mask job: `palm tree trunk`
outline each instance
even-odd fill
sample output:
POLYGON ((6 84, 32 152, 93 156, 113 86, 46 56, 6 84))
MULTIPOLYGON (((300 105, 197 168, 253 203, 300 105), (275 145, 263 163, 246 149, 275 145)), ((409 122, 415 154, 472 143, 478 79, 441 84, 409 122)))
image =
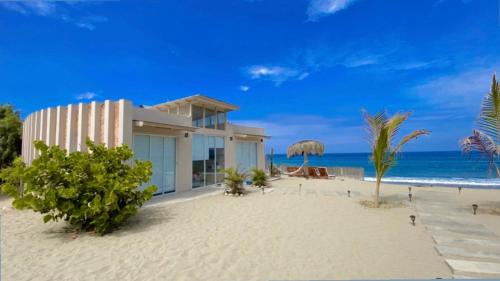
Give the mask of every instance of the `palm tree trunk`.
POLYGON ((376 183, 375 200, 375 207, 378 208, 379 206, 379 195, 380 189, 381 177, 380 179, 377 175, 376 183))

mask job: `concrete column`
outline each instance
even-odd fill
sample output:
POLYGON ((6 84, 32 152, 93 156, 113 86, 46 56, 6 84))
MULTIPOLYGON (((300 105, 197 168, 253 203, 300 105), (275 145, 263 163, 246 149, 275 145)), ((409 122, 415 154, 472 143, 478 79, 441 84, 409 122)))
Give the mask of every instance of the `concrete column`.
POLYGON ((83 152, 87 151, 86 140, 87 135, 88 137, 88 105, 83 103, 79 103, 78 108, 78 115, 77 142, 77 150, 79 151, 83 151, 83 152))
POLYGON ((89 123, 90 121, 89 132, 89 136, 91 140, 95 143, 100 143, 100 124, 101 124, 100 120, 101 116, 100 109, 100 105, 93 101, 90 106, 90 118, 89 123))
POLYGON ((257 141, 257 168, 260 169, 264 170, 265 168, 265 145, 264 138, 262 138, 257 141))
POLYGON ((65 147, 65 148, 68 152, 69 153, 77 150, 77 127, 78 123, 77 121, 78 113, 78 109, 76 105, 69 104, 67 108, 66 128, 65 147))
POLYGON ((192 145, 193 133, 189 131, 187 139, 184 135, 185 133, 184 131, 180 131, 177 135, 176 140, 176 191, 179 192, 188 191, 192 189, 192 145))
POLYGON ((65 145, 66 125, 66 108, 61 106, 57 106, 56 111, 56 126, 55 141, 55 145, 57 145, 64 149, 65 145))
POLYGON ((54 108, 48 108, 47 111, 47 125, 46 136, 45 141, 47 145, 51 146, 55 145, 56 133, 56 127, 57 123, 56 114, 56 109, 54 108))
POLYGON ((119 145, 127 145, 130 149, 132 146, 132 129, 133 125, 132 116, 132 106, 131 102, 123 99, 118 102, 119 107, 118 114, 118 132, 116 132, 118 135, 118 141, 119 145))
POLYGON ((103 143, 104 143, 106 147, 110 148, 114 146, 114 137, 113 139, 114 133, 114 105, 111 101, 107 100, 104 103, 104 115, 103 113, 104 122, 102 130, 103 130, 103 143))
POLYGON ((231 131, 231 134, 225 138, 225 167, 228 168, 232 167, 237 169, 236 164, 236 140, 231 131))

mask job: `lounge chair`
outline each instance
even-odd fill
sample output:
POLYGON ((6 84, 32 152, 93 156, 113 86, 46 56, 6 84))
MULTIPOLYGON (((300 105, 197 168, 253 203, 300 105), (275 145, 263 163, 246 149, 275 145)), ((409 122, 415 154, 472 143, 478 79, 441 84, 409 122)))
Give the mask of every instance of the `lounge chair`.
POLYGON ((330 178, 335 179, 335 175, 329 175, 328 173, 328 169, 325 167, 320 167, 318 168, 319 176, 320 178, 324 179, 328 179, 330 178))
POLYGON ((308 167, 308 176, 315 178, 319 178, 320 175, 317 168, 315 167, 308 167))

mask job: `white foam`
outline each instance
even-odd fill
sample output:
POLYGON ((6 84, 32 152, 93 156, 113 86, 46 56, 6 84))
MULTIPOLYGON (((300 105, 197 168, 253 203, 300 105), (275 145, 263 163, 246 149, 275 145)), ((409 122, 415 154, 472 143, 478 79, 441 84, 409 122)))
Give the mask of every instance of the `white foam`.
MULTIPOLYGON (((391 183, 403 183, 410 184, 433 185, 456 186, 460 186, 493 187, 500 187, 500 179, 498 178, 483 179, 475 178, 430 178, 396 177, 387 177, 382 179, 382 182, 391 183)), ((364 177, 365 181, 375 181, 375 177, 364 177)))

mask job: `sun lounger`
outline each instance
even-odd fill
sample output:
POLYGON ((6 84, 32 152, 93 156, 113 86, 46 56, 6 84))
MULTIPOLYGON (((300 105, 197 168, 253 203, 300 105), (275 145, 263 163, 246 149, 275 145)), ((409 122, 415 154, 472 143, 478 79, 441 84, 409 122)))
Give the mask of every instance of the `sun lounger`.
POLYGON ((318 170, 319 174, 319 178, 326 179, 333 178, 334 180, 335 176, 336 175, 330 175, 329 176, 328 171, 326 167, 319 167, 318 170))
POLYGON ((315 178, 319 178, 319 173, 317 168, 315 167, 308 167, 308 176, 315 178))

